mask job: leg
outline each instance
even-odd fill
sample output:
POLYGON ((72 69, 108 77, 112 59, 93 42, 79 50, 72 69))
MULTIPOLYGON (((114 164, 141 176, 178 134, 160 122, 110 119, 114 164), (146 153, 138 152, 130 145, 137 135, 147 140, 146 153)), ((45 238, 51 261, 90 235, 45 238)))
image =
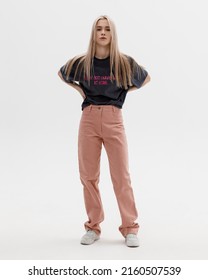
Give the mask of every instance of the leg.
POLYGON ((122 221, 122 225, 118 228, 124 237, 128 234, 131 233, 137 234, 139 226, 135 221, 138 215, 135 204, 133 192, 131 185, 128 162, 128 152, 127 141, 124 127, 123 122, 122 113, 116 109, 114 117, 114 122, 108 122, 108 125, 104 127, 103 131, 105 132, 104 144, 107 154, 109 162, 110 172, 113 185, 119 208, 122 221))
POLYGON ((102 139, 97 135, 92 122, 90 120, 90 117, 92 121, 92 115, 89 116, 89 112, 85 112, 82 116, 80 123, 78 139, 78 155, 80 178, 81 182, 83 186, 84 198, 86 211, 88 216, 88 220, 85 224, 85 228, 87 229, 93 230, 99 235, 101 231, 99 224, 103 221, 104 217, 103 209, 99 190, 98 186, 99 182, 100 172, 100 161, 102 145, 102 139))

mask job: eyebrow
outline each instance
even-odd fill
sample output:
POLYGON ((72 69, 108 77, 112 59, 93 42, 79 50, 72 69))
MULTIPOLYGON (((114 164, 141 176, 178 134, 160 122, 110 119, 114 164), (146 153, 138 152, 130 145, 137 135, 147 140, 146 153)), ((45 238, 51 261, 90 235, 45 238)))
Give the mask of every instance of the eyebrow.
MULTIPOLYGON (((99 27, 104 27, 102 26, 96 26, 99 27)), ((103 26, 106 27, 111 27, 109 26, 103 26)))

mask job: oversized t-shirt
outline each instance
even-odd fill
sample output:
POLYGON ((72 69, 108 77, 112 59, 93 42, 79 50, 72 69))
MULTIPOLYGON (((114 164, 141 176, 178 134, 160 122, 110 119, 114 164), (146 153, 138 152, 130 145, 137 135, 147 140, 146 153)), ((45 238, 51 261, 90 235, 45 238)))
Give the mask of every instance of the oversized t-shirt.
MULTIPOLYGON (((98 105, 113 105, 121 109, 124 103, 128 90, 130 87, 129 85, 127 90, 123 87, 118 87, 114 79, 111 83, 110 76, 110 56, 104 59, 93 58, 93 74, 90 78, 90 85, 88 85, 88 80, 84 79, 84 75, 78 71, 76 77, 74 77, 76 67, 78 63, 79 59, 75 62, 69 75, 68 80, 65 72, 66 64, 61 67, 60 71, 65 82, 69 83, 78 82, 84 93, 86 97, 83 102, 81 106, 83 111, 83 109, 91 104, 98 105)), ((132 84, 138 88, 140 88, 148 74, 148 72, 142 67, 137 64, 134 59, 129 56, 128 57, 130 60, 130 65, 133 65, 132 62, 135 62, 135 69, 134 74, 132 78, 132 84)))

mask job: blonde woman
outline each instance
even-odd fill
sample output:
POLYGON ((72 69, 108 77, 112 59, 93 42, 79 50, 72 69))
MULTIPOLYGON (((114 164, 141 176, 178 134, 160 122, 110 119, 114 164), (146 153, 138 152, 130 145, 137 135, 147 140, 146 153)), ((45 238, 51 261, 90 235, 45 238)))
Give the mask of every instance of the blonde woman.
POLYGON ((122 109, 127 93, 143 86, 150 81, 150 77, 147 71, 131 57, 120 52, 118 47, 116 30, 114 22, 107 16, 100 16, 93 23, 89 45, 87 52, 81 55, 76 56, 65 63, 60 69, 58 73, 62 80, 77 90, 84 99, 81 106, 82 112, 79 128, 78 139, 78 156, 80 180, 83 186, 84 200, 88 219, 84 224, 86 232, 81 239, 81 244, 88 245, 93 243, 100 238, 101 230, 100 224, 104 219, 104 214, 99 189, 100 165, 101 150, 103 145, 106 151, 108 158, 111 178, 119 209, 121 218, 121 224, 118 229, 123 236, 127 247, 139 247, 139 241, 137 235, 139 226, 136 221, 138 216, 129 172, 127 141, 123 122, 122 109))

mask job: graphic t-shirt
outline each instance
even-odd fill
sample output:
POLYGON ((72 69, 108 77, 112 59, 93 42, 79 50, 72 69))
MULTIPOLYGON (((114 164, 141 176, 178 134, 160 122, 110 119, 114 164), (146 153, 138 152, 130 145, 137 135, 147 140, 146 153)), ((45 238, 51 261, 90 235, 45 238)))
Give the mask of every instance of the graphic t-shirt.
MULTIPOLYGON (((74 77, 76 67, 78 63, 79 59, 75 62, 69 75, 68 80, 64 70, 65 70, 66 64, 61 67, 60 71, 65 82, 69 83, 78 82, 83 91, 86 96, 81 106, 83 111, 83 109, 91 104, 98 105, 113 105, 121 109, 124 103, 130 85, 127 90, 123 87, 118 87, 114 79, 111 83, 110 76, 110 56, 104 59, 99 59, 94 56, 93 63, 93 73, 90 78, 90 85, 88 85, 88 80, 84 79, 84 75, 78 71, 76 77, 74 77)), ((148 72, 137 64, 134 59, 129 56, 131 66, 133 61, 135 62, 135 69, 134 74, 132 78, 132 84, 138 88, 140 88, 148 74, 148 72)))

